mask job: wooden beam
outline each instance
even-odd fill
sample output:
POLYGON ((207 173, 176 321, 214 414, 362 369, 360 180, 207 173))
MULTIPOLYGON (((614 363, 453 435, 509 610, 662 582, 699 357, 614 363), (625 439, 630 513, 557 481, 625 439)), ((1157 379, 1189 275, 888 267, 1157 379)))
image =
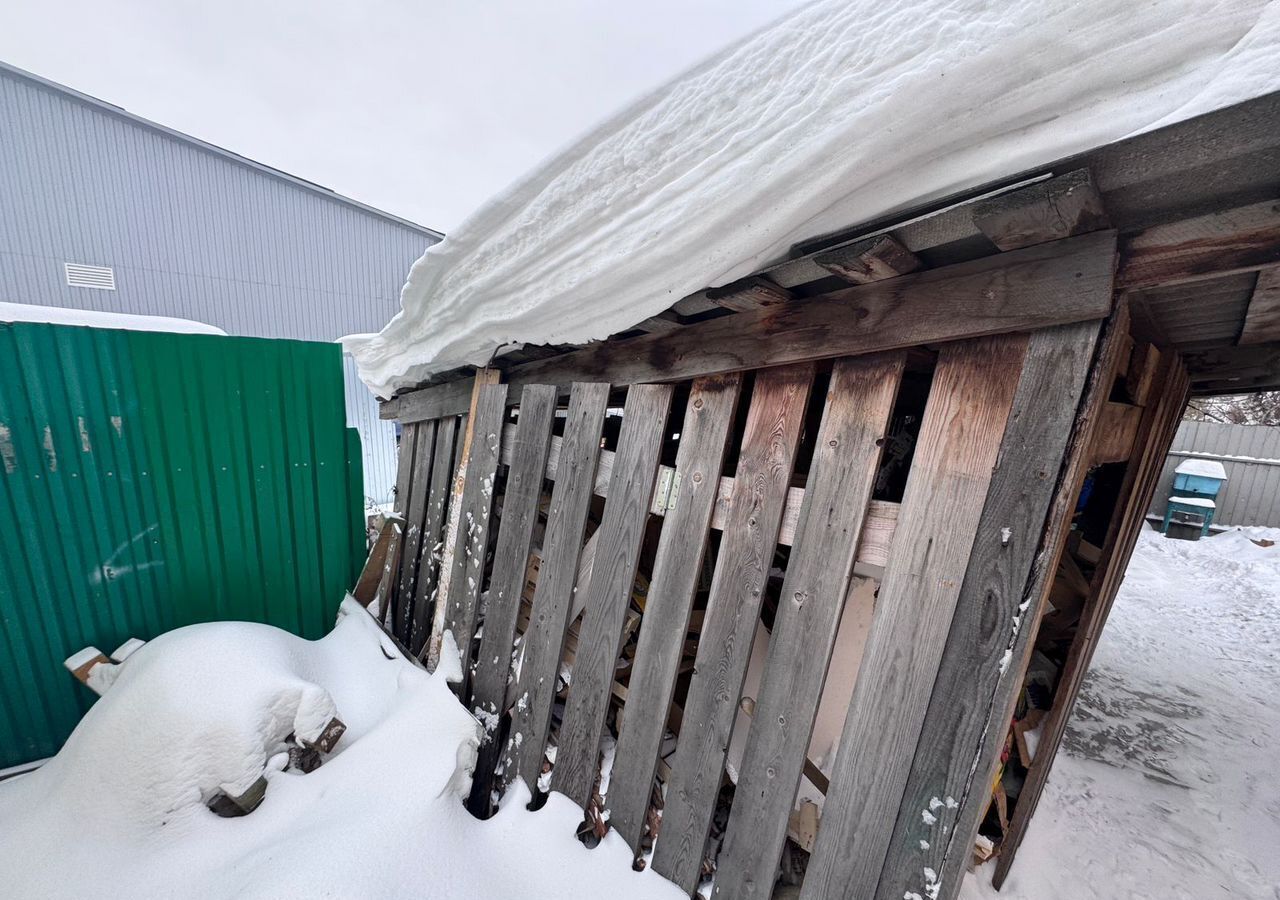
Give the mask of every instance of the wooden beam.
POLYGON ((1101 198, 1087 169, 1080 169, 1052 179, 1034 184, 978 203, 973 210, 974 225, 1001 250, 1008 251, 1104 229, 1111 227, 1101 198))
POLYGON ((917 256, 889 235, 880 235, 866 240, 843 246, 818 254, 813 258, 816 264, 854 284, 869 284, 898 277, 922 269, 924 265, 917 256))
POLYGON ((1261 270, 1259 274, 1248 308, 1244 325, 1238 344, 1244 346, 1275 342, 1280 342, 1280 267, 1261 270))
MULTIPOLYGON (((509 384, 549 383, 564 388, 573 381, 608 381, 615 384, 679 381, 704 375, 881 351, 1103 318, 1111 312, 1115 238, 1112 232, 1095 233, 839 291, 801 301, 692 324, 674 333, 600 342, 560 356, 518 365, 506 372, 509 384)), ((411 410, 428 407, 434 416, 464 411, 457 386, 439 385, 406 395, 399 407, 402 423, 418 416, 411 410)))
POLYGON ((792 296, 790 292, 762 276, 752 276, 718 288, 707 289, 704 293, 707 300, 716 306, 738 312, 743 312, 778 306, 789 302, 792 296))
POLYGON ((741 900, 772 897, 776 873, 851 575, 858 532, 861 528, 904 365, 905 354, 895 353, 841 360, 833 369, 828 397, 816 438, 804 511, 783 582, 752 724, 749 730, 717 875, 716 894, 741 900))
POLYGON ((433 419, 448 415, 459 415, 467 412, 470 405, 474 378, 461 378, 450 382, 404 393, 380 404, 379 413, 381 419, 397 419, 404 423, 433 419))
POLYGON ((1084 323, 1033 333, 951 628, 875 895, 876 900, 897 900, 913 891, 927 896, 921 876, 926 866, 934 871, 941 886, 936 900, 954 900, 959 892, 1017 696, 1082 483, 1089 467, 1088 449, 1127 337, 1127 318, 1122 307, 1108 324, 1099 348, 1100 324, 1084 323), (954 799, 930 810, 933 797, 954 799), (921 815, 925 809, 936 820, 930 825, 921 815))
POLYGON ((1280 264, 1280 201, 1269 200, 1144 229, 1121 237, 1116 289, 1127 290, 1190 282, 1280 264))
POLYGON ((1165 354, 1159 379, 1160 398, 1146 407, 1136 446, 1142 450, 1128 465, 1099 562, 1094 572, 1090 595, 1056 690, 1052 709, 1042 725, 1036 756, 1025 780, 1010 826, 1003 841, 992 884, 999 890, 1007 876, 1046 783, 1072 709, 1141 529, 1146 527, 1145 516, 1189 393, 1189 382, 1180 359, 1175 354, 1165 354))
POLYGON ((847 713, 823 809, 822 823, 802 888, 801 898, 872 897, 879 879, 942 658, 1018 384, 1028 345, 1026 336, 1010 335, 947 345, 940 354, 904 496, 901 526, 913 538, 895 545, 878 592, 877 606, 847 713))

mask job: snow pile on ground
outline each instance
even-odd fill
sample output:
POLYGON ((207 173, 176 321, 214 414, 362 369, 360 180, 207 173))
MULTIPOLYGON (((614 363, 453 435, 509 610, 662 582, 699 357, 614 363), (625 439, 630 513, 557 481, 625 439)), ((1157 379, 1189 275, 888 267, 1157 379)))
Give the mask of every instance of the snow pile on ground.
POLYGON ((960 0, 883 3, 872 0, 824 0, 801 9, 665 86, 594 130, 480 209, 413 265, 401 294, 402 311, 379 334, 344 338, 367 384, 381 397, 459 364, 483 364, 506 343, 574 343, 607 337, 663 310, 686 294, 747 275, 783 254, 791 244, 1280 88, 1280 4, 1261 0, 1051 0, 1018 3, 960 0))
POLYGON ((558 794, 540 812, 527 811, 528 792, 513 791, 496 817, 481 823, 462 808, 475 759, 480 727, 448 690, 444 665, 432 677, 403 659, 368 615, 356 606, 325 639, 312 643, 265 625, 220 622, 178 629, 148 643, 126 661, 115 684, 90 711, 59 754, 38 771, 0 784, 0 860, 4 860, 3 896, 15 898, 81 898, 96 895, 193 898, 378 897, 679 898, 679 890, 652 872, 632 872, 630 852, 616 835, 589 851, 573 837, 583 811, 558 794), (309 774, 283 770, 285 738, 314 732, 336 714, 348 727, 328 761, 309 774), (247 817, 219 818, 204 805, 219 789, 235 794, 267 772, 266 800, 247 817))
POLYGON ((1235 530, 1196 542, 1166 540, 1154 531, 1144 531, 1104 633, 1043 797, 1004 889, 997 894, 989 885, 990 864, 965 881, 964 900, 1118 900, 1159 897, 1177 900, 1280 899, 1280 783, 1276 775, 1280 737, 1280 529, 1235 530), (1271 548, 1258 547, 1249 538, 1276 540, 1271 548))

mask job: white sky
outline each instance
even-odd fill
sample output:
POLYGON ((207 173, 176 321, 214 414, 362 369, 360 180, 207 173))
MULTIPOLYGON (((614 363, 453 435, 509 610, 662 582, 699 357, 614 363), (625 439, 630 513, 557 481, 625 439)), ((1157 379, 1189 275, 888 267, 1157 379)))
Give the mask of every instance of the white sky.
POLYGON ((610 0, 382 0, 287 2, 268 0, 123 0, 4 0, 0 5, 0 59, 172 127, 433 228, 448 231, 489 196, 616 110, 733 41, 800 5, 802 0, 649 0, 637 4, 610 0))

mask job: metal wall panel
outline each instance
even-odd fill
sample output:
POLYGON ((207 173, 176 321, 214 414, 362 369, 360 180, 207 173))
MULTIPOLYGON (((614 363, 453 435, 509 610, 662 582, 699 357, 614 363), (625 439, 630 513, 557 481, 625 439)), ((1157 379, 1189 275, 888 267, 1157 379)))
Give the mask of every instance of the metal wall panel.
MULTIPOLYGON (((125 111, 0 64, 0 301, 188 318, 217 326, 234 335, 331 341, 347 333, 376 331, 399 310, 399 292, 411 263, 440 238, 438 233, 357 203, 332 192, 133 116, 125 111), (112 267, 115 275, 115 291, 67 286, 62 265, 68 262, 112 267)), ((379 459, 395 454, 394 440, 386 428, 368 428, 378 417, 374 399, 363 388, 350 396, 365 447, 379 459)), ((365 491, 376 499, 382 495, 382 482, 370 482, 365 491)), ((368 470, 371 477, 381 476, 377 464, 368 470)))
POLYGON ((398 460, 398 447, 395 422, 379 419, 377 402, 359 377, 354 360, 345 354, 343 360, 347 407, 347 424, 358 431, 362 438, 365 502, 377 505, 393 502, 398 460))
POLYGON ((67 656, 89 644, 109 653, 128 637, 146 638, 191 622, 229 619, 268 622, 313 639, 326 631, 364 556, 360 452, 347 427, 340 350, 336 345, 200 335, 158 334, 35 324, 0 325, 0 591, 4 646, 0 652, 0 767, 55 753, 93 698, 61 665, 67 656))
POLYGON ((1195 456, 1215 459, 1223 464, 1228 476, 1227 484, 1217 500, 1215 524, 1244 526, 1257 525, 1280 527, 1280 427, 1235 425, 1184 420, 1180 426, 1165 464, 1149 514, 1163 516, 1167 500, 1172 490, 1175 468, 1186 459, 1195 456))

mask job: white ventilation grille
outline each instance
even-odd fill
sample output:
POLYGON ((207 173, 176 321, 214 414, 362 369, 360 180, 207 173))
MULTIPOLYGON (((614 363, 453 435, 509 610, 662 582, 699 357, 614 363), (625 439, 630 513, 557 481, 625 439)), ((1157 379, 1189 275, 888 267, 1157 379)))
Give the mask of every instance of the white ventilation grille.
POLYGON ((109 267, 79 264, 63 263, 67 286, 115 291, 114 270, 109 267))

